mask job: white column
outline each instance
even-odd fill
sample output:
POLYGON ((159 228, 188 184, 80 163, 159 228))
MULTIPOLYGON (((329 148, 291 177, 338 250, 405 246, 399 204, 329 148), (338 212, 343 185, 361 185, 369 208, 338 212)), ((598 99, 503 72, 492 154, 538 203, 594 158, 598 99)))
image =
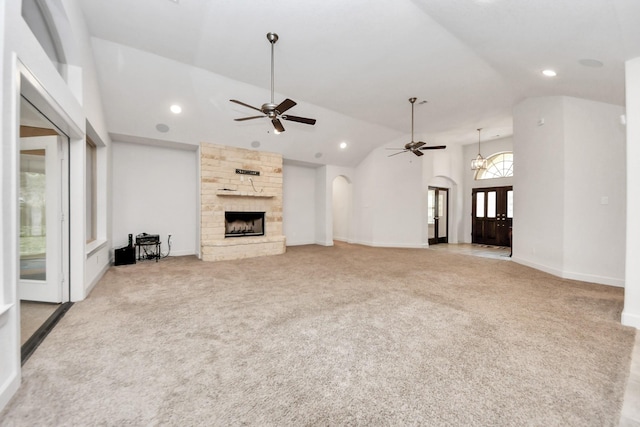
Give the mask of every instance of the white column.
POLYGON ((624 309, 622 313, 622 324, 635 327, 640 329, 640 264, 637 260, 640 260, 640 57, 626 61, 626 90, 627 162, 627 176, 626 191, 627 195, 626 242, 625 289, 625 296, 624 309))

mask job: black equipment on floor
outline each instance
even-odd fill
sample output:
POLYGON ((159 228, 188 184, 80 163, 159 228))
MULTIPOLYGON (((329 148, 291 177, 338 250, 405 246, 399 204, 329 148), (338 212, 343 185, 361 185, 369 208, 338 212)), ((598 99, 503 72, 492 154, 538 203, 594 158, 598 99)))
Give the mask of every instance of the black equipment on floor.
POLYGON ((153 234, 141 233, 136 236, 137 258, 138 260, 149 259, 155 259, 156 263, 161 257, 161 253, 160 248, 161 244, 159 235, 153 234))
POLYGON ((115 260, 114 265, 118 266, 123 265, 136 264, 135 248, 133 244, 132 234, 129 234, 129 242, 128 246, 116 249, 114 250, 115 260))

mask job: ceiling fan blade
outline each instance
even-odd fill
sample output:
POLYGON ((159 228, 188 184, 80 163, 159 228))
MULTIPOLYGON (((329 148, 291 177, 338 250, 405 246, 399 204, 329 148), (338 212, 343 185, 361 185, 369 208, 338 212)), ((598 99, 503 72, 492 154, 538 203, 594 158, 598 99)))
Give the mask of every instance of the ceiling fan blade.
POLYGON ((418 148, 423 146, 427 144, 426 143, 421 141, 412 141, 404 145, 405 149, 409 150, 418 149, 418 148))
POLYGON ((316 123, 316 119, 313 119, 295 116, 288 115, 284 115, 283 114, 282 119, 306 124, 313 125, 316 123))
POLYGON ((396 153, 391 154, 387 157, 391 157, 396 155, 401 154, 407 151, 410 151, 408 150, 403 150, 401 151, 400 151, 396 153))
POLYGON ((410 150, 417 156, 423 156, 424 154, 423 152, 417 149, 415 150, 410 150))
POLYGON ((242 121, 256 119, 260 118, 264 118, 265 116, 263 115, 261 116, 253 116, 249 117, 239 118, 233 119, 236 121, 242 121))
POLYGON ((272 119, 272 123, 276 131, 280 133, 285 131, 285 130, 282 124, 279 119, 275 118, 276 119, 272 119))
POLYGON ((437 146, 431 146, 421 147, 420 150, 428 150, 445 149, 446 147, 446 145, 441 145, 437 146))
POLYGON ((254 107, 252 106, 237 100, 231 99, 230 101, 243 106, 256 110, 262 112, 262 110, 256 107, 254 107))
POLYGON ((287 98, 278 105, 275 109, 278 114, 282 114, 289 109, 296 105, 296 104, 297 103, 292 100, 287 98))

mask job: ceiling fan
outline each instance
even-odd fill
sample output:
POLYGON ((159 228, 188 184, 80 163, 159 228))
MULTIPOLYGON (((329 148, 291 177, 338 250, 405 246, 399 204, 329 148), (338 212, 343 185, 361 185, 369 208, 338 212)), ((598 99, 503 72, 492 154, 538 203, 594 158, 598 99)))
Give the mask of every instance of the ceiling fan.
POLYGON ((433 146, 426 146, 425 142, 420 141, 414 142, 414 104, 417 98, 413 97, 408 100, 411 104, 412 115, 411 122, 411 142, 405 144, 404 148, 386 148, 392 150, 402 150, 398 152, 390 155, 388 157, 394 156, 401 153, 406 152, 411 152, 417 156, 421 156, 425 154, 420 150, 428 150, 445 149, 446 147, 445 145, 433 146))
POLYGON ((276 105, 274 102, 274 46, 278 39, 278 35, 274 33, 268 33, 266 36, 271 44, 271 101, 262 105, 260 108, 255 107, 234 99, 229 100, 232 102, 261 112, 264 115, 253 116, 234 119, 236 121, 242 121, 268 117, 271 121, 277 134, 285 131, 280 119, 312 125, 316 123, 315 119, 301 117, 283 114, 297 104, 288 98, 276 105))

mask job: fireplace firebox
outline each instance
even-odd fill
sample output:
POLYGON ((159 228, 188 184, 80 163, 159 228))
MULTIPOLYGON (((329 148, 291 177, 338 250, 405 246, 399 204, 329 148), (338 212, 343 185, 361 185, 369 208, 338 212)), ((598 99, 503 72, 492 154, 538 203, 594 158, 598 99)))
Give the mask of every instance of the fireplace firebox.
POLYGON ((264 234, 264 228, 265 212, 251 212, 225 211, 225 238, 232 237, 263 236, 264 234))

